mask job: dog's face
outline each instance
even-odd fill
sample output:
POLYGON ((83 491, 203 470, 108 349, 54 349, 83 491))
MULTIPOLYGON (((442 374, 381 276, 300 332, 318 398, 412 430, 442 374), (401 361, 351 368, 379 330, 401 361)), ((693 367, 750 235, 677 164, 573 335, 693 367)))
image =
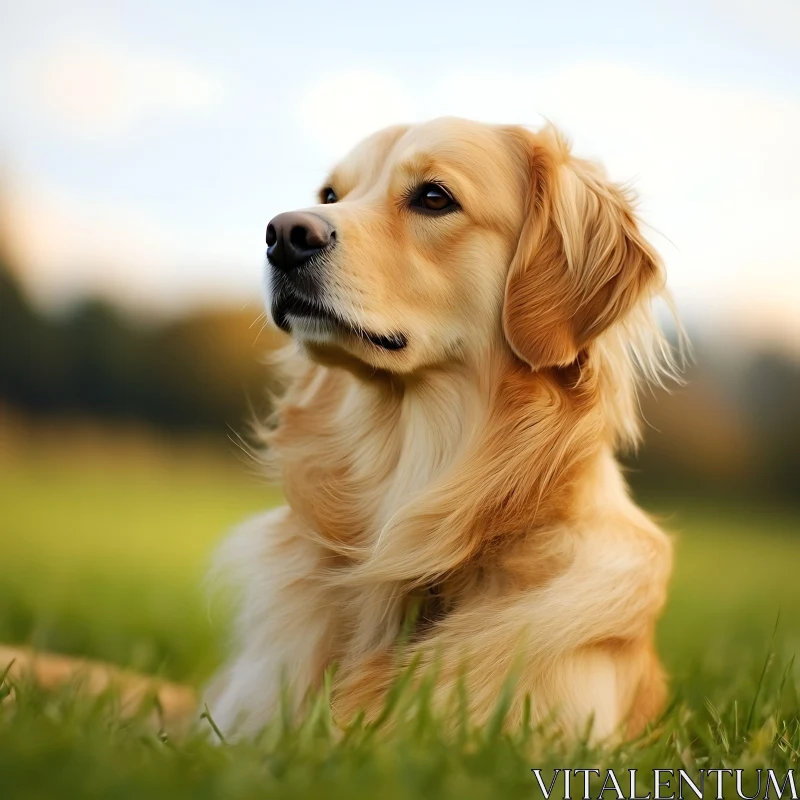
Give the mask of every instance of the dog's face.
POLYGON ((500 130, 459 120, 442 120, 411 128, 389 128, 367 139, 335 168, 320 191, 320 205, 274 218, 268 231, 272 313, 278 325, 309 346, 312 354, 341 349, 372 366, 400 372, 443 361, 487 342, 497 329, 505 281, 523 216, 524 181, 500 130))
POLYGON ((426 366, 468 359, 503 342, 534 367, 571 362, 589 339, 612 321, 603 305, 615 306, 614 317, 632 304, 632 284, 643 285, 655 266, 652 254, 642 243, 626 200, 586 165, 576 172, 565 146, 552 133, 542 137, 519 128, 492 126, 455 119, 443 119, 417 126, 387 128, 364 141, 334 169, 319 193, 319 205, 274 217, 267 229, 270 306, 275 323, 300 341, 312 357, 325 362, 358 362, 395 373, 409 373, 426 366), (590 235, 602 240, 594 246, 583 241, 590 235))

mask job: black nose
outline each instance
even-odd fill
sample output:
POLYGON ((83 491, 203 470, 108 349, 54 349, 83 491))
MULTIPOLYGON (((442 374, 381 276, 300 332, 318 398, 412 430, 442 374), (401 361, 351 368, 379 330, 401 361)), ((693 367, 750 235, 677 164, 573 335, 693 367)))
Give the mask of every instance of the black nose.
POLYGON ((334 227, 320 216, 307 212, 287 212, 278 215, 271 220, 266 229, 267 258, 275 268, 287 271, 294 269, 305 263, 314 255, 320 252, 334 243, 336 235, 334 227))

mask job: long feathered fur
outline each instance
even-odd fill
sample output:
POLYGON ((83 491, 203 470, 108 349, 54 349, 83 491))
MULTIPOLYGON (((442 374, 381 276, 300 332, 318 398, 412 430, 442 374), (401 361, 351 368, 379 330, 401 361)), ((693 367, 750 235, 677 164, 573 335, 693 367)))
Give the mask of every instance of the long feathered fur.
POLYGON ((664 681, 653 647, 654 624, 664 599, 671 561, 670 541, 629 498, 613 453, 636 442, 639 432, 636 394, 639 384, 672 376, 676 362, 652 312, 652 300, 664 292, 664 266, 640 233, 628 194, 608 182, 596 166, 572 157, 565 141, 551 127, 534 134, 517 127, 500 132, 511 159, 526 176, 527 196, 493 340, 475 351, 411 376, 319 364, 296 352, 288 360, 294 373, 271 422, 258 430, 264 464, 283 485, 288 506, 250 522, 225 545, 227 573, 243 591, 235 655, 208 691, 217 723, 254 731, 274 712, 281 689, 287 689, 298 707, 319 684, 325 668, 335 662, 334 703, 344 719, 361 710, 374 717, 397 673, 415 661, 437 670, 435 701, 442 706, 463 679, 475 720, 487 719, 502 683, 516 664, 517 684, 508 719, 520 719, 526 694, 538 719, 553 714, 567 732, 578 732, 592 718, 596 737, 635 733, 655 714, 664 696, 664 681), (397 638, 414 613, 410 638, 397 638))

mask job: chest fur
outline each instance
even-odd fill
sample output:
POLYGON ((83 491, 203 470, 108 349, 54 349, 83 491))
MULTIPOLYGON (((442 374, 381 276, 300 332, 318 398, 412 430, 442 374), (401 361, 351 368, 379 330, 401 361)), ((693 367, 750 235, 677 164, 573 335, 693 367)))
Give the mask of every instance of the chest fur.
POLYGON ((378 381, 366 385, 345 373, 315 367, 316 372, 304 387, 288 396, 281 411, 281 423, 271 436, 270 444, 279 460, 282 480, 289 504, 322 542, 351 561, 367 558, 388 522, 421 493, 442 477, 468 446, 482 412, 478 391, 451 379, 401 391, 396 386, 378 381))

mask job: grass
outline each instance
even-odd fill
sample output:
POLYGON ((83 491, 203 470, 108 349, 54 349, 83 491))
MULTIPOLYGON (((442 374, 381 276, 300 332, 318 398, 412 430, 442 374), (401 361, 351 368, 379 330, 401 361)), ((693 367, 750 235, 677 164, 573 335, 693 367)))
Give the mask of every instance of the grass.
MULTIPOLYGON (((257 742, 215 747, 210 726, 177 740, 164 739, 142 720, 120 720, 112 695, 88 700, 70 689, 52 694, 23 683, 12 688, 17 702, 0 704, 0 797, 302 797, 463 798, 540 796, 529 768, 580 767, 651 768, 744 767, 800 768, 800 671, 792 656, 800 649, 800 516, 765 509, 705 508, 674 500, 656 509, 676 535, 677 563, 669 604, 659 631, 660 648, 673 681, 672 705, 656 730, 640 741, 603 754, 581 745, 569 748, 544 730, 461 729, 448 735, 427 711, 424 693, 400 692, 391 730, 356 725, 344 732, 335 729, 322 698, 308 718, 295 724, 279 717, 257 742)), ((41 647, 110 660, 198 684, 214 669, 225 620, 202 596, 202 578, 213 546, 225 529, 246 515, 279 501, 275 492, 262 486, 242 465, 205 449, 139 448, 126 446, 55 455, 45 447, 20 448, 0 461, 0 642, 29 642, 41 647)))

